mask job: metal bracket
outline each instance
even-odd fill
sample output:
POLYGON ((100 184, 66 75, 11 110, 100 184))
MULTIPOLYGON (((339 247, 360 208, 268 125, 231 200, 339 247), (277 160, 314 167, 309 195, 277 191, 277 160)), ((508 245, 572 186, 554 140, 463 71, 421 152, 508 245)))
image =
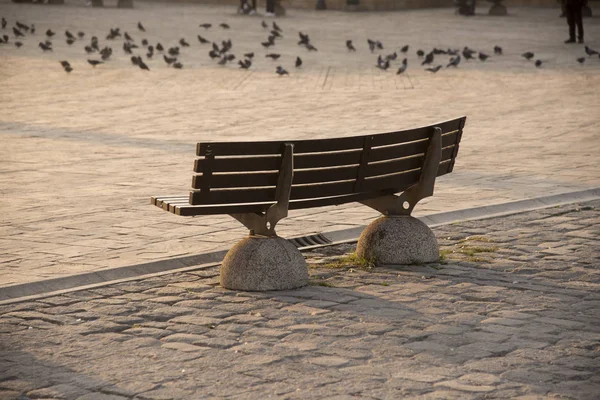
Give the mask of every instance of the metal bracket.
POLYGON ((428 147, 418 183, 410 187, 399 196, 391 194, 372 199, 361 201, 361 203, 370 207, 380 212, 385 215, 410 215, 418 202, 424 198, 433 195, 435 180, 436 179, 442 152, 442 140, 441 136, 442 132, 441 128, 435 127, 428 147))
POLYGON ((270 206, 266 213, 245 213, 229 214, 234 218, 240 222, 249 229, 251 235, 258 235, 271 237, 276 236, 275 225, 282 219, 288 216, 289 202, 293 177, 293 144, 286 143, 283 150, 281 167, 279 171, 275 197, 276 203, 270 206))

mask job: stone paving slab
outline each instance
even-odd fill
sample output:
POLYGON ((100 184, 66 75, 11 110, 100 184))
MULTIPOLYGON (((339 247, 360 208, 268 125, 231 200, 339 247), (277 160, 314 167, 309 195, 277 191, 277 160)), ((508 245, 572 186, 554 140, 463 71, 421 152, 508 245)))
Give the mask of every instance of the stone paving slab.
MULTIPOLYGON (((285 37, 275 46, 291 75, 280 79, 259 44, 266 36, 258 17, 235 16, 231 7, 139 2, 134 10, 91 9, 74 2, 58 7, 17 4, 0 1, 0 13, 12 24, 16 20, 37 25, 36 36, 23 39, 23 48, 0 44, 0 190, 4 200, 0 206, 0 286, 10 285, 226 249, 247 234, 242 226, 228 216, 185 219, 164 213, 149 205, 150 195, 185 193, 189 189, 195 142, 202 140, 280 139, 344 136, 409 128, 462 115, 469 116, 454 173, 439 180, 435 196, 417 206, 417 216, 600 187, 599 97, 600 61, 590 58, 581 66, 574 60, 584 54, 581 46, 564 46, 565 21, 556 17, 557 10, 511 8, 512 15, 506 18, 479 16, 467 19, 453 14, 450 8, 387 13, 351 13, 290 10, 289 16, 278 20, 285 37), (192 45, 182 51, 183 71, 168 69, 160 59, 149 61, 150 73, 133 68, 117 42, 103 40, 108 29, 116 25, 132 34, 138 44, 142 37, 171 46, 184 36, 192 45), (484 62, 465 62, 456 70, 444 70, 434 75, 421 69, 414 50, 468 46, 491 54, 494 44, 503 45, 505 55, 484 62), (250 72, 232 66, 217 67, 194 37, 199 33, 213 40, 232 39, 236 55, 253 50, 257 58, 250 72), (411 46, 407 75, 386 74, 374 67, 375 56, 366 49, 366 37, 383 40, 386 54, 409 42, 411 46), (101 45, 110 44, 115 48, 114 60, 93 70, 88 64, 80 41, 69 47, 62 39, 65 29, 99 36, 101 45), (43 54, 36 45, 49 27, 57 32, 53 54, 43 54), (296 45, 298 31, 308 32, 319 51, 310 53, 296 45), (519 56, 529 49, 545 62, 539 70, 519 56), (205 32, 198 23, 224 21, 233 26, 228 32, 217 27, 205 32), (63 59, 70 60, 75 70, 68 76, 57 62, 63 59), (343 43, 351 37, 359 48, 356 54, 347 52, 343 43), (301 71, 291 66, 297 54, 305 60, 301 71), (134 26, 142 20, 149 33, 142 36, 134 26)), ((373 219, 377 213, 358 204, 293 212, 279 226, 278 234, 287 237, 361 226, 373 219)), ((597 18, 585 19, 586 38, 590 47, 599 48, 600 26, 597 18)))
POLYGON ((400 265, 369 268, 352 260, 353 245, 326 247, 305 254, 310 267, 311 285, 298 290, 265 293, 228 291, 217 285, 218 268, 212 268, 119 284, 0 307, 0 399, 117 399, 256 398, 304 399, 308 398, 425 399, 595 399, 600 388, 600 268, 600 200, 589 203, 544 209, 514 216, 435 227, 444 258, 438 263, 412 266, 400 265))

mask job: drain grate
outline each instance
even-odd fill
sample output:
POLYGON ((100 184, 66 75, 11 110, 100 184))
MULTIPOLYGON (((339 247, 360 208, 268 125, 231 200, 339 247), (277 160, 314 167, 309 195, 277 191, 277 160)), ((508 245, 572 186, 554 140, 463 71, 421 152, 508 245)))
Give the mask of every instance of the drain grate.
POLYGON ((292 244, 298 248, 300 248, 318 245, 324 245, 333 242, 325 236, 321 234, 312 235, 288 239, 292 244))

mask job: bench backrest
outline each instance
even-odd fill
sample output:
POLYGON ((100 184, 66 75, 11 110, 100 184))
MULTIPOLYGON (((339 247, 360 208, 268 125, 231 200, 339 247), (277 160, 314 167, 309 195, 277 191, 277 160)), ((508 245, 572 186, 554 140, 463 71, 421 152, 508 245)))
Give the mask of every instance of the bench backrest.
POLYGON ((293 144, 293 178, 290 198, 289 209, 296 209, 338 204, 368 199, 391 193, 399 193, 418 182, 426 151, 435 127, 442 128, 442 156, 437 176, 452 172, 466 116, 420 128, 380 134, 328 139, 285 141, 239 142, 210 142, 198 143, 192 186, 189 201, 190 205, 227 205, 228 212, 253 212, 264 211, 275 202, 276 187, 285 144, 293 144))

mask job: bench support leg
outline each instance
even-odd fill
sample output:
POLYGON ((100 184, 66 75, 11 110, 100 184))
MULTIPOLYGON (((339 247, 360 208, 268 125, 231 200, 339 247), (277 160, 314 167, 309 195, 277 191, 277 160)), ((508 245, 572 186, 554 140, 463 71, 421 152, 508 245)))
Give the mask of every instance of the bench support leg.
POLYGON ((220 282, 223 287, 234 290, 257 291, 284 290, 298 288, 304 286, 308 283, 308 269, 303 256, 295 246, 286 240, 277 236, 275 230, 275 226, 280 220, 288 215, 288 208, 293 175, 293 144, 286 144, 283 153, 276 192, 276 203, 269 208, 266 213, 230 214, 250 230, 250 236, 237 243, 227 254, 222 263, 220 274, 220 282))
POLYGON ((373 199, 363 201, 362 203, 381 212, 383 216, 371 223, 362 233, 357 245, 357 256, 370 259, 374 259, 377 264, 409 264, 433 262, 439 260, 439 247, 434 234, 424 223, 410 215, 417 202, 426 197, 433 195, 435 182, 441 158, 442 147, 441 129, 436 127, 433 132, 427 152, 419 181, 416 185, 410 187, 399 196, 393 195, 388 195, 373 199))

